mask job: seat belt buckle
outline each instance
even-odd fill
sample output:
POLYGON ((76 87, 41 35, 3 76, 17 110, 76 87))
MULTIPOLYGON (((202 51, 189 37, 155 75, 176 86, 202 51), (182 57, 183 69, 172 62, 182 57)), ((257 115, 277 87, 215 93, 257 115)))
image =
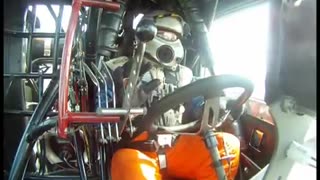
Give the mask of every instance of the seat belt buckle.
POLYGON ((170 148, 172 144, 173 136, 170 134, 159 134, 161 135, 157 135, 157 141, 160 147, 164 147, 169 146, 170 148))
POLYGON ((167 147, 171 147, 172 145, 173 136, 170 134, 159 134, 161 135, 157 135, 157 140, 159 147, 158 152, 158 156, 159 166, 160 170, 163 170, 167 168, 167 162, 166 157, 165 150, 167 147))
POLYGON ((160 153, 158 155, 159 166, 160 170, 165 169, 166 169, 167 166, 166 155, 163 153, 164 154, 160 153))

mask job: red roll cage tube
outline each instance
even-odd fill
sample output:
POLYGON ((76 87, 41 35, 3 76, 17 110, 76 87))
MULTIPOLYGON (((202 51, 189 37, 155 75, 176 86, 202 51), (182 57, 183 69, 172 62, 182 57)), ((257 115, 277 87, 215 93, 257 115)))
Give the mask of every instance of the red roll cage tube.
POLYGON ((79 13, 82 6, 88 6, 92 7, 101 8, 112 11, 117 11, 121 8, 119 3, 102 1, 86 0, 73 0, 72 5, 72 10, 66 35, 62 56, 61 66, 60 70, 59 89, 59 96, 58 103, 59 101, 58 110, 58 136, 61 138, 67 138, 68 128, 70 124, 75 123, 101 123, 120 122, 120 116, 99 116, 94 112, 78 112, 76 113, 68 111, 69 77, 71 61, 71 50, 75 32, 79 18, 79 13))

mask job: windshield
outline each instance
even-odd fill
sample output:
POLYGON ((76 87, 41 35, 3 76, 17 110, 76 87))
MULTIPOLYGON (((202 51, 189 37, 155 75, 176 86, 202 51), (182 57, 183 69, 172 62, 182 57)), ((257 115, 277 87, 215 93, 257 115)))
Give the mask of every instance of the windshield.
MULTIPOLYGON (((254 84, 255 88, 252 97, 260 100, 264 100, 265 90, 266 66, 268 50, 269 28, 269 2, 264 2, 264 3, 253 6, 230 14, 214 20, 210 29, 209 36, 214 62, 214 70, 217 75, 226 74, 233 74, 245 77, 251 80, 254 84)), ((239 94, 239 89, 234 88, 225 90, 226 96, 235 96, 239 94)))

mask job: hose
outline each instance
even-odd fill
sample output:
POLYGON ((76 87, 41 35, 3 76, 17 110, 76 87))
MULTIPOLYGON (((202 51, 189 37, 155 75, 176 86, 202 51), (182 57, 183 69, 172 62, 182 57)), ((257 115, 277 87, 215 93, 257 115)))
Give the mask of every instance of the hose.
MULTIPOLYGON (((199 1, 195 0, 178 0, 180 4, 185 16, 188 23, 190 25, 192 34, 198 46, 198 48, 201 54, 202 59, 206 60, 203 62, 207 65, 209 72, 210 70, 211 75, 214 75, 213 62, 214 62, 212 56, 210 47, 208 39, 208 30, 204 20, 201 16, 200 14, 200 10, 198 6, 199 1)), ((215 11, 216 10, 216 6, 214 10, 215 11)))
POLYGON ((34 141, 35 140, 45 132, 49 130, 57 125, 57 117, 53 117, 47 120, 43 123, 33 129, 27 136, 27 142, 29 143, 34 141))
POLYGON ((118 12, 114 12, 106 10, 103 10, 100 15, 99 20, 100 18, 100 22, 98 26, 99 32, 98 30, 97 47, 97 53, 106 57, 109 59, 111 58, 112 54, 118 51, 117 48, 116 42, 121 29, 122 21, 125 13, 126 7, 126 3, 121 1, 120 2, 120 9, 118 12))

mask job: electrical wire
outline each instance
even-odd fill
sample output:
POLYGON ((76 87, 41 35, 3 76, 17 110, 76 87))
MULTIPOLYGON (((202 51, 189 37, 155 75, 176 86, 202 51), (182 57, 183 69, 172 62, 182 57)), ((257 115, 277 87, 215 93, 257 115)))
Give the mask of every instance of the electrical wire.
POLYGON ((77 168, 73 166, 69 163, 65 157, 63 157, 64 162, 71 168, 73 169, 77 169, 77 168))

